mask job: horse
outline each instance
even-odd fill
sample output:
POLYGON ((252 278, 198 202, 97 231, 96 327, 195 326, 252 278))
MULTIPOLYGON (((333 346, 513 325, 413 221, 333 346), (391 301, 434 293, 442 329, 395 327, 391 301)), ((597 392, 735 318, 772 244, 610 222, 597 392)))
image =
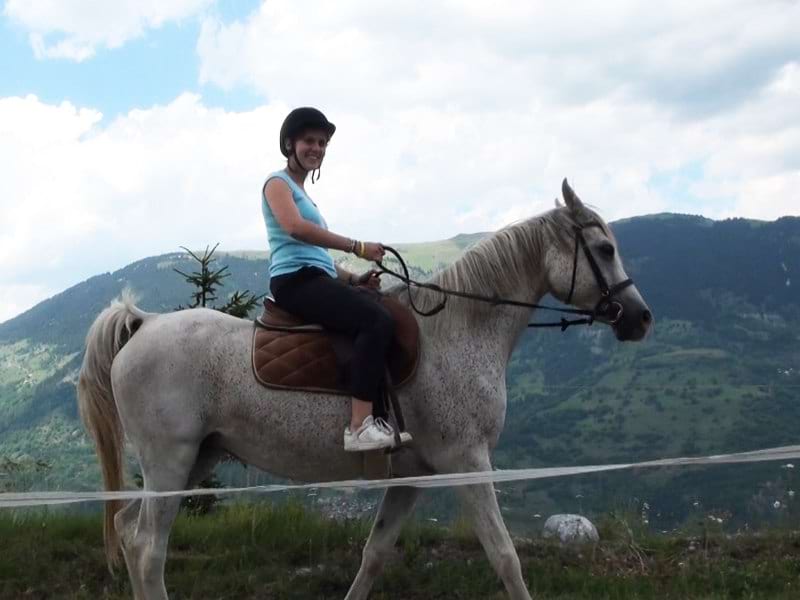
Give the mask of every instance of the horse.
MULTIPOLYGON (((297 481, 331 481, 361 477, 363 465, 360 453, 344 453, 341 434, 350 410, 347 396, 264 388, 255 381, 250 360, 253 323, 207 309, 193 309, 165 314, 146 313, 125 292, 98 316, 89 330, 78 385, 79 410, 85 426, 95 443, 106 490, 124 489, 123 446, 126 438, 140 465, 145 491, 166 491, 190 488, 207 477, 220 459, 229 455, 274 475, 297 481)), ((491 453, 504 426, 506 407, 506 365, 533 309, 523 304, 537 302, 548 293, 591 314, 612 328, 619 341, 641 341, 654 321, 649 308, 625 273, 613 234, 597 213, 583 204, 565 179, 561 187, 565 203, 537 216, 508 225, 466 250, 456 262, 433 275, 429 283, 462 293, 485 291, 521 302, 496 305, 454 296, 436 316, 419 319, 421 358, 413 379, 397 391, 406 421, 413 443, 392 457, 395 477, 492 470, 491 453)), ((110 569, 119 563, 120 546, 136 600, 167 600, 164 572, 170 530, 179 508, 180 497, 156 497, 105 503, 104 541, 110 569)), ((458 487, 459 498, 492 566, 513 600, 531 599, 515 549, 501 515, 492 483, 458 487)), ((412 510, 420 489, 409 486, 387 488, 363 550, 360 567, 345 599, 366 599, 395 544, 404 521, 412 510)), ((436 290, 396 286, 386 290, 405 304, 432 305, 440 296, 436 290)))

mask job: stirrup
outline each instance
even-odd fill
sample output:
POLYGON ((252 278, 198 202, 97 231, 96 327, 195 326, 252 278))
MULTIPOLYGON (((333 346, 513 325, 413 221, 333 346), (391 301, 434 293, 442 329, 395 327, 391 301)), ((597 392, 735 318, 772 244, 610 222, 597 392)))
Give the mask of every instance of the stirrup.
POLYGON ((412 435, 406 431, 399 431, 399 428, 395 428, 391 424, 381 417, 379 417, 374 419, 375 425, 394 436, 394 442, 393 446, 384 450, 388 453, 393 453, 400 449, 406 444, 410 443, 413 439, 412 435))

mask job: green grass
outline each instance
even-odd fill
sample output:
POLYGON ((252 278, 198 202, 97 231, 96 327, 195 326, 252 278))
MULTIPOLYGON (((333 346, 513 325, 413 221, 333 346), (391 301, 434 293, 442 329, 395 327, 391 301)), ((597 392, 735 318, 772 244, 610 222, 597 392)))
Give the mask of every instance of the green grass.
MULTIPOLYGON (((664 537, 629 525, 623 517, 608 517, 599 523, 602 543, 573 550, 542 539, 515 541, 527 583, 539 599, 726 599, 795 598, 800 584, 800 534, 786 530, 732 536, 705 530, 664 537)), ((173 599, 256 599, 343 598, 359 566, 361 549, 370 527, 365 521, 334 522, 292 503, 278 506, 260 504, 228 506, 207 517, 180 517, 173 531, 165 581, 173 599)), ((0 598, 118 599, 131 597, 124 569, 113 577, 105 568, 101 542, 101 515, 35 511, 0 513, 0 534, 4 551, 0 556, 0 598)), ((412 522, 406 527, 397 545, 398 554, 377 582, 371 597, 377 600, 446 598, 481 599, 505 598, 501 585, 467 526, 459 521, 450 529, 412 522)))

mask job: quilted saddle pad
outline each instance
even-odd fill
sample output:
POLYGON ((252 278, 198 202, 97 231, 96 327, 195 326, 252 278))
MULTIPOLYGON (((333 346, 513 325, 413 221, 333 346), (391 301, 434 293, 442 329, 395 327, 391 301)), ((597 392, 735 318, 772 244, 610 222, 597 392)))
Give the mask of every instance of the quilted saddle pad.
MULTIPOLYGON (((264 313, 256 320, 253 336, 252 362, 256 380, 268 387, 347 395, 349 363, 352 353, 352 341, 345 336, 327 331, 318 325, 308 324, 280 308, 268 299, 265 303, 264 313)), ((392 315, 395 322, 395 330, 387 361, 387 367, 394 387, 401 386, 413 377, 419 357, 419 330, 418 323, 409 309, 393 298, 375 294, 376 300, 382 302, 392 315)))

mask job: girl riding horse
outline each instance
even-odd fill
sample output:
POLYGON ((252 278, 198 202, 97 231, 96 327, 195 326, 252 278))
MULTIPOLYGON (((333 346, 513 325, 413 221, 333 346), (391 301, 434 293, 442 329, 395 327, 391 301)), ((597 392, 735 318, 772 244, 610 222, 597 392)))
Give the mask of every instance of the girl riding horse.
MULTIPOLYGON (((349 451, 366 451, 390 447, 395 444, 394 430, 381 416, 373 417, 373 409, 381 400, 386 355, 394 330, 393 318, 382 305, 356 289, 359 284, 376 288, 380 285, 376 272, 370 271, 359 277, 336 265, 327 249, 335 249, 353 253, 364 259, 380 262, 385 253, 381 243, 359 241, 330 232, 316 204, 306 193, 305 182, 311 172, 313 184, 318 177, 328 144, 336 128, 318 109, 303 106, 290 112, 280 129, 280 151, 287 159, 286 167, 269 175, 262 189, 262 209, 271 250, 270 289, 277 305, 305 320, 351 337, 354 341, 354 353, 349 381, 352 398, 350 424, 344 431, 344 450, 349 451)), ((410 441, 411 435, 405 432, 400 435, 401 442, 410 441)))

